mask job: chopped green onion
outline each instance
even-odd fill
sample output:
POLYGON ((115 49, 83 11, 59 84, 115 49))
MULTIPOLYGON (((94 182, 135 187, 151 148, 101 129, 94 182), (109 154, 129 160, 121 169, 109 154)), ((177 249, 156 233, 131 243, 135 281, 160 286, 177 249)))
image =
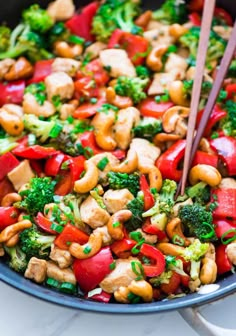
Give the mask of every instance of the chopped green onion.
POLYGON ((84 147, 84 155, 86 159, 88 159, 92 157, 94 153, 93 152, 92 148, 91 148, 87 146, 88 147, 84 147))
POLYGON ((236 229, 232 228, 234 229, 230 229, 222 234, 221 239, 222 244, 226 245, 230 243, 236 239, 236 229), (231 234, 229 233, 234 233, 234 235, 226 240, 224 240, 228 234, 231 234))
POLYGON ((46 284, 50 286, 50 287, 57 288, 59 287, 59 282, 56 280, 52 278, 47 278, 46 283, 46 284))
POLYGON ((161 97, 159 94, 158 96, 154 96, 156 97, 154 98, 156 103, 160 103, 161 101, 161 97))
POLYGON ((177 46, 175 45, 170 45, 168 48, 167 52, 170 53, 175 53, 177 50, 177 46))
POLYGON ((35 145, 36 141, 36 136, 33 134, 29 134, 28 137, 28 145, 31 146, 35 145))
POLYGON ((97 98, 93 97, 90 99, 90 103, 92 104, 96 104, 97 102, 97 98))
POLYGON ((23 215, 23 219, 31 220, 31 216, 29 215, 23 215))
MULTIPOLYGON (((54 194, 53 199, 55 203, 60 203, 61 199, 61 196, 57 195, 55 195, 54 194)), ((49 209, 48 208, 48 210, 49 210, 49 209)))
POLYGON ((207 228, 209 228, 209 232, 205 234, 202 234, 200 238, 203 239, 207 239, 212 238, 215 234, 214 228, 208 223, 207 222, 203 222, 202 225, 207 228))
POLYGON ((121 223, 118 221, 114 222, 112 225, 114 228, 119 227, 121 223))
POLYGON ((72 116, 68 116, 67 120, 69 124, 72 124, 74 122, 74 118, 72 116))
POLYGON ((76 35, 70 35, 68 39, 68 42, 75 44, 80 44, 80 45, 84 44, 85 41, 84 38, 82 38, 76 35))
POLYGON ((139 303, 141 301, 141 297, 131 292, 130 292, 127 297, 130 302, 131 303, 136 304, 134 303, 139 303))
POLYGON ((131 249, 131 253, 137 255, 135 254, 139 254, 140 253, 140 249, 143 244, 144 242, 145 244, 145 240, 144 238, 141 240, 131 249))
POLYGON ((88 245, 83 249, 83 253, 85 254, 89 254, 91 252, 92 248, 88 245))
POLYGON ((66 293, 70 294, 74 294, 76 291, 76 285, 73 284, 69 282, 64 282, 60 284, 59 290, 66 293))
POLYGON ((54 106, 56 109, 60 109, 60 108, 62 104, 61 97, 58 95, 56 95, 52 97, 52 102, 54 106))
POLYGON ((136 231, 132 231, 134 232, 130 232, 129 236, 131 236, 129 237, 137 242, 140 242, 143 238, 142 234, 140 233, 142 232, 136 231))
POLYGON ((109 162, 109 159, 106 157, 103 158, 98 162, 97 167, 99 169, 102 171, 103 171, 109 162))
POLYGON ((144 270, 142 264, 138 261, 131 261, 131 266, 132 270, 137 276, 136 280, 135 278, 136 281, 140 280, 144 278, 144 270))
POLYGON ((183 238, 180 236, 176 234, 172 237, 172 240, 173 244, 181 246, 184 246, 185 242, 183 238))
POLYGON ((51 130, 49 134, 50 137, 53 138, 57 138, 61 132, 63 128, 64 127, 60 124, 58 123, 57 122, 51 130))
POLYGON ((115 261, 113 262, 109 265, 109 268, 110 270, 114 270, 116 266, 116 262, 115 261))
POLYGON ((64 227, 63 226, 56 223, 52 223, 52 226, 51 224, 50 228, 58 233, 61 233, 63 231, 64 227))

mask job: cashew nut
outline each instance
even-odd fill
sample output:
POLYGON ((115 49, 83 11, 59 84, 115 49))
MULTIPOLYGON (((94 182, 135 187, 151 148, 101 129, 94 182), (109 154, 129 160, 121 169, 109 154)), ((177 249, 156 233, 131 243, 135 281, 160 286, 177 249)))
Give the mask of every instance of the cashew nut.
POLYGON ((170 243, 162 242, 164 243, 159 243, 157 244, 157 248, 164 254, 166 255, 179 256, 184 249, 184 247, 178 246, 171 243, 170 243))
POLYGON ((205 182, 212 187, 215 187, 219 185, 221 181, 222 178, 221 175, 218 170, 214 167, 204 164, 199 164, 191 168, 189 175, 189 181, 191 185, 195 185, 196 184, 200 181, 204 181, 205 182))
POLYGON ((119 210, 119 211, 112 215, 109 220, 107 225, 108 231, 108 232, 112 238, 116 240, 120 240, 123 239, 124 235, 123 228, 123 223, 130 219, 132 215, 132 212, 129 210, 119 210))
POLYGON ((169 27, 169 34, 178 40, 179 38, 187 32, 188 32, 188 29, 183 25, 181 25, 177 23, 173 24, 169 27))
POLYGON ((163 128, 165 132, 170 133, 175 131, 176 125, 178 121, 188 117, 190 112, 190 109, 186 107, 180 106, 174 106, 166 111, 162 116, 163 128))
POLYGON ((9 81, 11 81, 26 78, 30 77, 33 73, 34 70, 33 67, 29 61, 24 57, 20 57, 12 66, 9 71, 5 74, 5 79, 9 81))
POLYGON ((129 303, 130 302, 128 298, 128 296, 130 292, 128 288, 129 287, 122 286, 118 288, 114 293, 114 297, 117 302, 125 303, 129 303))
POLYGON ((101 112, 96 114, 92 121, 91 125, 94 126, 94 132, 96 140, 98 146, 105 150, 114 150, 116 147, 116 141, 113 139, 112 134, 112 127, 115 121, 115 112, 112 110, 110 110, 105 113, 101 112))
POLYGON ((215 282, 216 281, 217 273, 217 266, 215 261, 209 258, 205 257, 202 260, 202 266, 200 272, 200 280, 203 285, 207 284, 211 284, 215 282))
POLYGON ((93 232, 90 236, 88 241, 86 244, 82 245, 78 244, 79 243, 72 242, 70 246, 69 247, 69 251, 71 254, 73 256, 78 259, 86 259, 93 256, 97 253, 98 253, 102 246, 103 241, 102 234, 99 232, 93 232))
POLYGON ((13 192, 14 193, 9 193, 5 195, 2 199, 1 204, 1 206, 6 207, 13 205, 16 201, 17 202, 21 201, 22 197, 17 193, 13 192))
POLYGON ((135 20, 135 24, 138 26, 143 27, 141 28, 146 28, 152 17, 152 11, 148 10, 143 13, 135 20))
POLYGON ((75 181, 74 186, 74 191, 78 193, 87 193, 97 185, 99 176, 98 169, 95 164, 92 161, 86 160, 84 166, 86 172, 84 176, 79 180, 75 181))
POLYGON ((146 63, 148 67, 152 70, 156 72, 161 70, 163 66, 162 59, 162 57, 166 52, 168 48, 168 46, 166 45, 159 45, 155 47, 154 47, 148 55, 146 59, 146 63))
POLYGON ((0 124, 5 131, 10 135, 16 136, 21 134, 24 128, 23 118, 23 111, 21 107, 17 105, 13 104, 4 104, 0 110, 0 124))
POLYGON ((209 142, 206 138, 202 138, 199 144, 199 149, 204 152, 211 154, 215 154, 215 153, 211 148, 209 142))
POLYGON ((119 108, 120 109, 127 108, 133 106, 133 103, 131 98, 129 97, 125 97, 117 95, 113 87, 109 87, 107 88, 106 89, 106 99, 108 103, 113 105, 119 108))
POLYGON ((226 253, 229 260, 233 265, 236 265, 236 243, 235 241, 227 245, 226 249, 226 253))
POLYGON ((209 243, 209 246, 207 251, 205 255, 203 256, 205 257, 213 260, 214 262, 216 258, 215 247, 212 243, 209 243))
POLYGON ((186 106, 186 107, 190 106, 190 102, 189 101, 185 96, 183 88, 183 82, 179 80, 178 80, 170 83, 169 88, 169 95, 171 100, 175 105, 186 106))
POLYGON ((17 244, 19 241, 19 233, 16 234, 10 238, 10 239, 5 242, 5 246, 9 247, 13 247, 13 246, 17 245, 17 244))
POLYGON ((132 293, 139 296, 143 299, 144 302, 151 302, 153 297, 153 289, 152 287, 147 281, 143 280, 135 281, 137 280, 132 280, 132 281, 128 287, 128 288, 130 291, 132 293))
POLYGON ((148 176, 150 188, 154 188, 158 191, 161 189, 162 185, 162 176, 160 171, 157 167, 153 166, 139 166, 139 169, 142 174, 148 174, 148 176))
POLYGON ((133 172, 137 169, 138 163, 138 157, 136 151, 130 149, 127 154, 127 156, 125 160, 121 163, 118 165, 112 167, 111 170, 115 172, 125 173, 129 173, 128 174, 133 172))
POLYGON ((0 233, 0 243, 4 243, 14 236, 15 235, 20 232, 24 230, 25 229, 30 228, 32 225, 31 221, 27 220, 21 220, 23 221, 18 222, 7 227, 0 233))
POLYGON ((68 43, 64 41, 56 41, 54 45, 54 53, 59 56, 61 57, 68 58, 75 58, 81 55, 83 51, 83 46, 79 44, 71 45, 68 43))
POLYGON ((184 245, 184 246, 188 246, 190 245, 190 241, 184 236, 182 228, 181 221, 177 216, 176 218, 174 218, 169 222, 167 223, 166 227, 166 231, 168 236, 171 240, 176 236, 177 236, 183 239, 184 245))
POLYGON ((45 101, 42 105, 38 104, 37 100, 36 100, 35 96, 30 93, 26 93, 23 98, 23 102, 22 106, 25 114, 33 114, 37 116, 48 117, 52 116, 56 111, 56 109, 52 103, 48 101, 45 101))

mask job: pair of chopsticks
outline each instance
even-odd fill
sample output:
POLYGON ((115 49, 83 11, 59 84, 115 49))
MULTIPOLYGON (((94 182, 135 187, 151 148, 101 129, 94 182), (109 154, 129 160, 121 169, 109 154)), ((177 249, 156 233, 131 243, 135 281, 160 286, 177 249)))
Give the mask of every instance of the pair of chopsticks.
POLYGON ((200 122, 195 134, 196 121, 203 79, 210 33, 212 20, 213 18, 216 0, 205 0, 204 5, 201 29, 200 38, 199 42, 193 88, 192 93, 192 98, 190 106, 190 113, 188 123, 185 152, 182 177, 177 190, 177 196, 181 191, 181 195, 184 194, 188 173, 192 163, 200 141, 203 135, 206 126, 213 108, 216 102, 219 93, 231 62, 236 48, 236 21, 235 21, 231 36, 229 40, 223 57, 221 62, 211 91, 200 122))

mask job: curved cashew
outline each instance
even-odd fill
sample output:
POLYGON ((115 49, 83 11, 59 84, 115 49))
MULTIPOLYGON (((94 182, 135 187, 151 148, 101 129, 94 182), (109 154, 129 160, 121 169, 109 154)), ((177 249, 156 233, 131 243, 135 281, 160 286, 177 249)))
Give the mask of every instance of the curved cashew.
POLYGON ((169 238, 172 240, 176 235, 183 239, 184 243, 184 246, 188 246, 190 245, 190 241, 184 236, 182 229, 182 227, 180 219, 178 217, 171 220, 171 221, 167 223, 166 227, 166 231, 169 238))
POLYGON ((139 166, 139 168, 140 172, 144 174, 148 174, 149 181, 150 187, 150 188, 154 188, 158 191, 161 189, 162 185, 162 176, 160 170, 155 166, 139 166))
POLYGON ((209 247, 205 255, 203 256, 205 257, 213 260, 214 262, 216 258, 215 247, 212 243, 209 243, 209 247))
POLYGON ((91 123, 92 126, 94 126, 94 132, 96 140, 98 146, 105 150, 114 150, 116 147, 116 141, 113 139, 112 134, 112 127, 115 121, 115 112, 111 110, 110 110, 105 113, 101 112, 96 114, 91 123))
POLYGON ((102 234, 99 232, 93 232, 90 236, 88 241, 86 244, 82 245, 72 242, 70 246, 69 247, 69 251, 71 254, 73 256, 78 259, 86 259, 93 256, 97 253, 98 253, 102 246, 103 241, 102 234))
POLYGON ((20 57, 12 66, 9 71, 5 74, 5 79, 8 81, 16 80, 30 77, 33 73, 34 69, 30 62, 24 57, 20 57))
POLYGON ((13 192, 13 193, 6 194, 2 199, 1 204, 1 206, 6 207, 13 205, 16 202, 18 202, 22 200, 22 197, 17 193, 13 192))
POLYGON ((215 282, 216 281, 217 273, 217 266, 215 261, 209 258, 205 257, 202 260, 202 266, 200 272, 200 280, 203 285, 207 284, 211 284, 215 282))
POLYGON ((22 107, 19 106, 14 104, 4 104, 0 110, 0 124, 5 131, 10 135, 17 136, 15 135, 20 135, 24 129, 23 116, 23 112, 22 107))
POLYGON ((159 45, 155 47, 154 47, 149 54, 146 59, 146 63, 149 68, 154 71, 159 71, 162 69, 163 65, 162 61, 162 57, 166 52, 168 48, 168 46, 166 45, 159 45))
POLYGON ((125 97, 117 95, 113 87, 109 87, 107 88, 106 89, 106 99, 108 103, 113 105, 119 108, 120 109, 127 108, 133 106, 133 103, 131 98, 129 97, 125 97))
POLYGON ((164 254, 166 255, 179 256, 184 249, 184 247, 178 246, 171 243, 167 243, 163 242, 164 243, 159 243, 157 244, 157 248, 164 254))
POLYGON ((130 291, 132 293, 139 296, 143 299, 144 302, 151 302, 153 297, 153 289, 152 287, 147 281, 143 280, 138 281, 134 280, 133 280, 128 287, 128 288, 130 291))
POLYGON ((97 185, 99 176, 98 169, 95 164, 92 161, 86 160, 84 166, 86 172, 84 176, 80 179, 74 182, 74 191, 78 193, 87 193, 97 185))
POLYGON ((209 142, 206 138, 202 138, 199 144, 199 149, 204 152, 211 154, 215 154, 215 153, 211 148, 209 142))
POLYGON ((191 185, 195 185, 196 184, 200 181, 204 181, 205 182, 212 187, 215 187, 219 185, 221 181, 222 178, 221 175, 218 170, 214 167, 204 164, 199 164, 191 168, 189 175, 189 180, 191 185))
POLYGON ((188 32, 188 29, 183 25, 182 25, 175 23, 176 24, 172 24, 169 28, 169 34, 175 38, 178 39, 187 32, 188 32))
POLYGON ((226 249, 226 253, 229 260, 233 265, 236 265, 236 243, 235 241, 227 245, 226 249))
POLYGON ((190 106, 190 104, 189 100, 185 97, 183 87, 183 82, 179 80, 178 80, 170 83, 168 91, 169 91, 169 94, 170 98, 174 104, 182 106, 186 106, 186 107, 190 106))
POLYGON ((39 117, 39 116, 48 117, 52 116, 56 112, 56 108, 55 107, 51 102, 47 101, 44 102, 43 105, 38 104, 37 100, 36 100, 35 96, 30 93, 26 93, 24 96, 23 101, 22 108, 23 106, 24 113, 29 114, 33 114, 39 117))
POLYGON ((141 28, 146 28, 152 17, 152 11, 148 10, 143 13, 135 20, 135 24, 138 26, 143 27, 141 28))
POLYGON ((128 294, 129 296, 130 292, 128 288, 129 287, 122 286, 118 288, 114 293, 114 297, 117 302, 124 303, 130 303, 129 299, 128 298, 128 294))
POLYGON ((13 246, 17 245, 17 244, 19 241, 19 233, 16 234, 10 238, 10 239, 5 242, 5 246, 9 247, 13 247, 13 246))
POLYGON ((190 112, 190 108, 185 107, 181 106, 174 106, 166 111, 162 116, 163 128, 165 132, 170 133, 176 130, 176 125, 178 121, 188 117, 190 112))
POLYGON ((16 234, 24 230, 25 229, 30 228, 32 225, 31 221, 27 220, 23 220, 19 222, 18 222, 7 227, 0 233, 0 243, 4 243, 14 236, 16 234))
POLYGON ((128 174, 133 172, 137 169, 138 163, 138 157, 136 151, 130 149, 127 154, 127 156, 125 160, 121 163, 118 165, 112 167, 111 170, 115 172, 125 173, 129 173, 128 174))
POLYGON ((119 211, 112 215, 109 220, 107 225, 108 231, 108 232, 112 238, 116 240, 120 240, 123 239, 124 235, 123 228, 123 223, 130 219, 132 215, 132 212, 129 210, 119 210, 119 211))
POLYGON ((170 142, 168 141, 174 142, 180 139, 180 136, 176 134, 159 133, 158 134, 157 133, 153 139, 154 144, 156 145, 163 142, 170 142))
POLYGON ((79 44, 71 45, 64 41, 56 41, 54 45, 54 53, 59 56, 66 58, 75 58, 81 55, 83 51, 83 46, 79 44))

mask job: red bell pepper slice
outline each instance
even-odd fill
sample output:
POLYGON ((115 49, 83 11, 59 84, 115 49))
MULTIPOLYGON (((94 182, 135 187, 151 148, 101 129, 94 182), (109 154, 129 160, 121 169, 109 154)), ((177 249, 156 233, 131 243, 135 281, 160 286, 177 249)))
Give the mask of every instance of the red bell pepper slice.
POLYGON ((204 4, 204 0, 192 0, 190 1, 188 6, 190 11, 202 11, 203 9, 204 4))
POLYGON ((15 190, 12 184, 7 177, 6 177, 1 180, 0 181, 0 204, 4 196, 8 194, 8 193, 15 192, 15 190))
POLYGON ((61 249, 67 250, 69 248, 69 244, 73 242, 84 245, 83 244, 87 243, 89 236, 85 233, 76 227, 70 224, 66 224, 63 230, 57 237, 54 242, 56 246, 60 248, 61 249))
POLYGON ((111 152, 113 156, 114 155, 118 160, 123 160, 126 156, 126 152, 125 150, 117 149, 111 152))
POLYGON ((222 219, 231 218, 236 219, 236 189, 230 188, 224 188, 220 189, 212 189, 211 194, 211 198, 213 202, 216 201, 218 206, 213 210, 213 216, 216 218, 224 218, 222 219))
POLYGON ((84 148, 88 147, 93 150, 92 151, 94 155, 99 154, 105 151, 99 148, 96 142, 94 132, 90 131, 85 131, 80 137, 80 141, 82 145, 84 148))
POLYGON ((35 145, 27 147, 22 145, 20 145, 18 146, 12 150, 13 151, 11 152, 17 156, 22 157, 28 159, 43 159, 47 158, 52 155, 54 155, 58 153, 58 151, 52 147, 44 147, 39 145, 35 145))
POLYGON ((58 174, 59 176, 59 180, 55 187, 55 194, 60 196, 64 196, 73 191, 73 182, 72 175, 70 170, 63 170, 61 169, 58 174))
POLYGON ((179 287, 181 283, 181 275, 176 272, 173 271, 168 283, 164 283, 160 285, 160 287, 161 291, 168 295, 173 294, 175 294, 179 288, 179 287))
MULTIPOLYGON (((236 225, 231 221, 226 219, 215 219, 214 218, 213 223, 215 226, 215 231, 216 235, 219 239, 228 231, 234 229, 236 229, 236 225)), ((233 237, 234 237, 236 232, 230 232, 225 236, 225 240, 226 239, 233 237)))
POLYGON ((145 232, 149 234, 157 235, 158 239, 158 241, 161 241, 166 238, 166 233, 158 228, 158 227, 153 224, 151 224, 150 218, 147 218, 144 223, 142 227, 142 230, 145 232))
POLYGON ((57 235, 58 233, 54 230, 51 229, 52 222, 40 212, 38 212, 37 216, 35 218, 35 222, 36 224, 41 230, 53 235, 57 235))
POLYGON ((236 95, 236 83, 232 83, 234 84, 228 84, 225 88, 226 93, 227 91, 227 99, 234 99, 234 98, 236 95))
POLYGON ((100 250, 97 254, 89 258, 85 259, 77 259, 74 261, 73 268, 76 279, 81 290, 86 293, 94 289, 105 277, 107 275, 112 271, 111 265, 113 262, 113 258, 109 247, 105 247, 100 250))
POLYGON ((226 245, 220 245, 216 246, 216 255, 217 273, 220 275, 228 272, 231 271, 232 267, 232 265, 227 256, 226 251, 226 245))
POLYGON ((179 140, 171 146, 157 159, 156 163, 157 169, 158 167, 161 172, 162 176, 164 179, 170 179, 176 181, 176 182, 180 181, 182 174, 182 170, 179 170, 178 167, 180 163, 184 156, 185 148, 186 144, 186 140, 179 140))
POLYGON ((25 87, 25 81, 23 80, 19 80, 13 82, 13 81, 9 83, 0 83, 0 107, 5 104, 11 103, 15 104, 19 104, 22 103, 25 87))
POLYGON ((73 118, 80 119, 85 119, 94 116, 97 112, 97 111, 105 102, 104 98, 102 98, 98 100, 96 104, 93 104, 89 102, 84 103, 79 106, 72 114, 73 118))
POLYGON ((87 41, 93 41, 93 37, 91 33, 92 23, 93 18, 99 6, 98 2, 92 2, 92 3, 88 5, 83 8, 80 14, 76 14, 70 19, 65 23, 66 27, 74 34, 79 36, 83 38, 87 41))
POLYGON ((150 188, 146 179, 145 175, 141 175, 140 180, 140 188, 144 195, 144 210, 146 211, 153 207, 155 203, 154 197, 150 190, 150 188))
POLYGON ((85 298, 88 299, 95 301, 101 302, 104 303, 109 303, 109 302, 111 298, 112 294, 108 293, 104 291, 103 290, 100 294, 96 294, 92 296, 88 297, 88 295, 85 295, 85 298))
POLYGON ((122 240, 116 241, 110 245, 110 247, 113 253, 118 257, 120 257, 124 255, 124 253, 131 251, 131 250, 137 243, 137 242, 131 239, 127 238, 123 238, 122 240))
POLYGON ((141 246, 140 253, 149 258, 150 258, 155 261, 155 264, 151 265, 143 265, 144 272, 146 276, 151 277, 157 276, 161 274, 165 269, 165 264, 166 266, 164 255, 158 249, 153 246, 152 246, 145 243, 141 246))
POLYGON ((200 13, 194 12, 193 12, 189 14, 188 17, 191 23, 195 26, 196 26, 200 27, 201 25, 201 18, 199 14, 200 13))
POLYGON ((61 165, 64 161, 68 159, 68 158, 65 154, 61 153, 57 154, 52 156, 53 157, 48 158, 45 164, 44 170, 46 175, 49 176, 55 176, 58 174, 61 167, 61 165))
POLYGON ((213 154, 208 153, 201 151, 197 151, 194 158, 192 165, 193 166, 197 165, 198 164, 204 164, 212 166, 216 168, 217 168, 218 162, 218 156, 213 154))
POLYGON ((154 98, 147 98, 140 103, 138 107, 142 116, 157 118, 161 118, 166 111, 174 105, 172 102, 169 102, 157 103, 154 98))
POLYGON ((75 95, 76 99, 80 99, 82 97, 90 98, 94 97, 98 97, 99 93, 99 91, 95 84, 89 76, 85 76, 79 79, 74 82, 75 90, 75 95))
POLYGON ((103 68, 102 64, 99 59, 95 59, 87 64, 85 67, 84 72, 87 76, 91 76, 95 81, 98 86, 105 86, 108 82, 110 78, 110 77, 107 71, 103 68))
POLYGON ((52 64, 54 60, 55 59, 50 59, 48 60, 41 60, 36 62, 34 66, 34 72, 32 78, 28 80, 27 84, 37 83, 39 82, 43 82, 45 78, 51 74, 52 72, 52 64))
POLYGON ((84 170, 85 157, 81 155, 77 157, 70 158, 69 162, 70 172, 71 170, 72 181, 74 182, 79 179, 81 174, 84 170))
POLYGON ((210 144, 212 148, 216 151, 221 159, 225 164, 227 168, 228 174, 230 176, 235 176, 236 174, 236 139, 232 137, 226 136, 222 136, 215 139, 210 140, 210 144))
POLYGON ((20 211, 14 207, 12 206, 8 206, 10 207, 0 207, 0 231, 1 231, 6 228, 6 227, 15 223, 18 221, 18 217, 20 213, 20 211))
MULTIPOLYGON (((204 135, 205 137, 209 137, 211 135, 213 127, 222 119, 226 117, 227 116, 227 112, 223 110, 222 109, 219 105, 215 105, 209 119, 207 123, 207 125, 204 131, 204 135)), ((204 109, 200 111, 199 112, 197 116, 197 125, 199 125, 201 119, 204 112, 204 109)))
POLYGON ((44 174, 43 168, 43 164, 41 160, 37 160, 34 159, 30 160, 30 165, 33 170, 38 177, 39 175, 39 177, 43 175, 41 174, 44 174))
POLYGON ((233 20, 231 16, 227 11, 222 8, 216 7, 218 8, 215 8, 214 12, 214 16, 221 19, 225 24, 229 26, 233 26, 233 20))
POLYGON ((6 153, 0 156, 0 180, 4 178, 9 172, 17 166, 18 166, 20 162, 18 161, 14 155, 9 152, 6 153))

